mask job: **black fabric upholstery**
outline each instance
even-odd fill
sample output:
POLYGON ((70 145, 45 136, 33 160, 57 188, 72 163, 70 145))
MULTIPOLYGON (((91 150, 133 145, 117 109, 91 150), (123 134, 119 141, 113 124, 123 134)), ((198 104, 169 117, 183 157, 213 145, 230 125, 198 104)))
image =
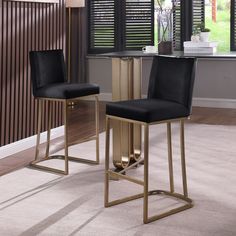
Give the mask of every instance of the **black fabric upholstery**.
POLYGON ((30 53, 31 75, 33 86, 34 91, 47 85, 54 83, 66 82, 66 72, 63 54, 63 50, 52 50, 48 51, 31 51, 30 53))
POLYGON ((177 58, 157 56, 154 57, 150 76, 148 95, 148 99, 140 99, 115 102, 107 104, 106 109, 106 114, 109 115, 135 120, 149 123, 184 117, 188 117, 191 113, 191 107, 193 86, 195 75, 195 60, 192 58, 177 58))
POLYGON ((98 94, 99 92, 99 86, 91 84, 79 84, 61 83, 55 84, 57 83, 53 84, 51 84, 43 87, 39 89, 35 92, 35 96, 38 97, 54 98, 67 99, 75 98, 89 95, 98 94))
POLYGON ((191 108, 192 95, 193 89, 193 85, 195 77, 195 58, 180 58, 164 57, 158 56, 154 57, 150 76, 148 92, 148 98, 156 98, 160 99, 167 100, 179 103, 185 106, 189 109, 191 108))
POLYGON ((66 72, 66 68, 64 60, 63 51, 61 50, 48 50, 46 51, 31 51, 30 54, 31 74, 31 78, 33 87, 33 95, 36 97, 50 98, 63 99, 71 99, 83 96, 91 95, 99 93, 99 85, 90 84, 82 83, 84 84, 71 83, 67 83, 66 72))
POLYGON ((124 101, 112 103, 108 103, 106 107, 106 114, 107 114, 124 118, 136 120, 145 122, 150 123, 152 122, 166 120, 175 118, 186 117, 189 115, 188 109, 184 106, 180 104, 174 102, 157 99, 138 99, 134 100, 124 101))

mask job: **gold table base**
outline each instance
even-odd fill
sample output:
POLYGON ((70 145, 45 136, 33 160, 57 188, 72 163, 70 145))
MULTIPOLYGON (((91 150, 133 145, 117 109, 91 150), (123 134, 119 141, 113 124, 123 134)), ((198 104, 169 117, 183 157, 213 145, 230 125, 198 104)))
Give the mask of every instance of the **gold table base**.
MULTIPOLYGON (((142 67, 142 58, 126 57, 124 58, 112 58, 112 101, 118 101, 134 99, 141 99, 141 89, 142 67)), ((129 166, 132 161, 138 161, 141 157, 141 126, 134 124, 127 124, 126 122, 118 121, 112 121, 113 135, 113 163, 115 167, 119 169, 123 169, 129 166)))

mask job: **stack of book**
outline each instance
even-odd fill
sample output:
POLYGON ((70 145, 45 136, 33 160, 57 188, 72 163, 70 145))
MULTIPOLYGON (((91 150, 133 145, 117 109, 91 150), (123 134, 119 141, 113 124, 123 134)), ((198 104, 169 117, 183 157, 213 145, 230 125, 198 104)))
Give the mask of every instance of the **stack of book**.
POLYGON ((212 54, 216 52, 217 50, 217 42, 197 42, 187 41, 185 42, 184 43, 184 53, 195 54, 212 54))

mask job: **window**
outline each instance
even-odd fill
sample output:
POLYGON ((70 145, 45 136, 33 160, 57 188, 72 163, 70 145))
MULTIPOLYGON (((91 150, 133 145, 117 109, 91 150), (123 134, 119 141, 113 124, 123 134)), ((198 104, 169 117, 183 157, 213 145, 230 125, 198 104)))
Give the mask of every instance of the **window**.
POLYGON ((204 0, 194 0, 190 1, 180 0, 173 0, 174 4, 173 21, 173 35, 174 49, 177 50, 182 50, 183 48, 183 42, 186 41, 190 40, 192 33, 193 27, 198 24, 203 23, 205 18, 204 17, 205 13, 204 4, 204 0))
MULTIPOLYGON (((154 0, 88 0, 88 5, 89 44, 88 53, 100 53, 125 50, 140 50, 144 45, 154 45, 154 33, 157 39, 157 29, 154 30, 154 0)), ((173 44, 175 50, 182 50, 184 41, 190 40, 194 26, 204 22, 206 26, 212 30, 211 40, 219 41, 219 51, 223 51, 236 50, 236 0, 171 0, 171 3, 174 4, 173 13, 173 44), (212 22, 214 11, 212 14, 214 1, 218 2, 217 8, 218 12, 217 19, 217 23, 212 22)), ((169 3, 170 0, 160 0, 163 2, 169 3)))
POLYGON ((175 50, 181 50, 182 46, 181 28, 181 1, 179 0, 180 1, 176 1, 174 6, 173 13, 173 46, 175 50))
POLYGON ((175 49, 182 50, 183 45, 183 41, 190 40, 192 32, 193 27, 198 24, 204 22, 206 27, 211 29, 211 33, 210 40, 219 42, 218 49, 219 52, 236 51, 236 11, 235 7, 236 5, 236 0, 194 0, 190 1, 180 0, 173 0, 177 3, 174 12, 173 16, 174 20, 173 25, 174 29, 173 42, 174 40, 175 49))
POLYGON ((211 30, 210 36, 210 40, 213 41, 217 41, 218 43, 218 51, 221 52, 225 52, 230 51, 230 0, 214 0, 208 1, 210 0, 205 0, 205 26, 211 30))
POLYGON ((154 41, 154 0, 89 0, 88 12, 89 38, 89 44, 88 53, 102 53, 114 51, 129 50, 137 50, 142 49, 143 46, 148 45, 153 45, 154 41))
POLYGON ((88 13, 89 19, 89 51, 92 52, 92 51, 97 52, 110 51, 114 51, 115 47, 115 40, 116 36, 115 25, 115 4, 114 0, 109 0, 101 1, 91 0, 89 6, 89 15, 88 13))
POLYGON ((172 31, 172 25, 173 21, 172 17, 167 17, 172 15, 172 6, 173 8, 172 0, 157 0, 155 1, 154 20, 154 26, 155 38, 154 36, 155 42, 155 46, 157 46, 163 33, 168 37, 164 39, 172 39, 173 36, 172 31), (165 18, 165 22, 160 23, 159 20, 159 19, 163 17, 165 18))

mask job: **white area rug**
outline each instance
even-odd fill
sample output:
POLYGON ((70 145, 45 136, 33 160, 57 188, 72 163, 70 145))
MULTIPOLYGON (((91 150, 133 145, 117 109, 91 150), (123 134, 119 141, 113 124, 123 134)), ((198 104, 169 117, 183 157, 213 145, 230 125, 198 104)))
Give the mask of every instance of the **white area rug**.
MULTIPOLYGON (((104 134, 101 135, 101 165, 93 166, 70 162, 70 175, 65 177, 26 168, 14 172, 4 176, 0 177, 0 236, 31 235, 54 235, 58 236, 73 235, 137 235, 186 236, 236 236, 236 127, 228 126, 215 126, 186 124, 186 155, 189 191, 190 197, 194 199, 195 204, 194 208, 185 211, 146 225, 142 225, 142 199, 105 209, 103 205, 104 177, 104 134)), ((150 174, 151 188, 159 189, 168 188, 168 173, 166 145, 166 126, 160 125, 151 127, 150 158, 150 174)), ((115 197, 123 195, 130 195, 142 191, 142 188, 123 180, 111 182, 111 196, 115 197)), ((179 146, 179 139, 178 127, 174 124, 173 129, 174 138, 173 143, 175 178, 177 189, 181 190, 179 146)), ((150 198, 150 212, 155 214, 157 210, 163 210, 167 203, 165 199, 154 196, 150 198)), ((83 145, 81 152, 87 156, 94 157, 94 148, 90 145, 83 145)), ((133 175, 142 177, 143 167, 131 170, 133 175)), ((57 165, 64 163, 58 160, 53 164, 57 165)))

